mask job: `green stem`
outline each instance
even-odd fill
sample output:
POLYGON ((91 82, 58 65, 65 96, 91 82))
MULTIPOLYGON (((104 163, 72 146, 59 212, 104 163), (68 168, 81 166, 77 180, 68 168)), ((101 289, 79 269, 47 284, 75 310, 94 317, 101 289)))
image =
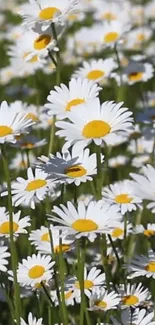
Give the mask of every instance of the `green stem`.
POLYGON ((102 197, 102 192, 101 194, 102 190, 102 170, 101 155, 101 146, 96 146, 97 151, 96 149, 97 166, 97 188, 96 186, 97 190, 97 200, 100 200, 102 197))
POLYGON ((100 250, 102 258, 102 261, 103 265, 106 278, 106 284, 109 291, 110 288, 110 276, 108 263, 107 252, 107 247, 106 234, 105 236, 104 234, 100 236, 100 250))
MULTIPOLYGON (((53 150, 55 139, 55 128, 56 116, 53 116, 53 122, 51 127, 51 131, 49 144, 48 153, 49 154, 53 152, 53 150)), ((59 85, 60 83, 60 53, 58 50, 56 53, 56 85, 59 85)), ((53 23, 52 22, 51 26, 53 34, 54 39, 56 40, 57 46, 59 49, 57 35, 55 27, 55 24, 53 23)))
POLYGON ((44 283, 42 282, 41 281, 41 285, 45 294, 46 297, 49 303, 49 304, 53 306, 53 302, 49 293, 44 283))
POLYGON ((65 280, 64 269, 64 263, 62 247, 62 243, 61 232, 60 234, 59 240, 60 252, 58 253, 59 255, 59 270, 61 286, 61 302, 62 306, 61 304, 62 309, 63 323, 64 325, 68 325, 68 314, 65 300, 65 296, 64 291, 65 291, 64 284, 65 280))
POLYGON ((114 47, 114 49, 115 53, 118 66, 119 70, 120 78, 121 87, 123 85, 123 81, 121 68, 121 64, 118 51, 117 48, 117 42, 114 47))
MULTIPOLYGON (((131 234, 131 235, 128 247, 127 254, 128 259, 131 259, 134 253, 136 244, 136 236, 135 234, 131 234)), ((136 216, 135 222, 135 226, 140 224, 141 222, 143 211, 142 210, 138 211, 138 212, 136 216)))
POLYGON ((82 325, 84 324, 84 320, 85 306, 85 301, 84 284, 84 275, 85 257, 85 237, 82 241, 82 245, 79 239, 79 252, 78 257, 79 273, 79 277, 80 289, 81 295, 80 312, 80 320, 79 324, 82 325))
POLYGON ((8 164, 4 145, 2 145, 1 148, 2 157, 3 161, 4 169, 7 183, 8 195, 8 202, 9 216, 9 220, 10 240, 11 260, 11 261, 13 273, 14 285, 14 299, 15 309, 16 319, 17 325, 20 325, 21 309, 20 293, 19 286, 17 280, 17 257, 16 250, 13 233, 13 211, 12 200, 11 185, 11 181, 10 177, 9 168, 8 164))
POLYGON ((117 261, 118 265, 120 265, 120 261, 119 256, 117 252, 117 250, 114 244, 111 236, 109 234, 108 236, 109 240, 115 254, 117 261))

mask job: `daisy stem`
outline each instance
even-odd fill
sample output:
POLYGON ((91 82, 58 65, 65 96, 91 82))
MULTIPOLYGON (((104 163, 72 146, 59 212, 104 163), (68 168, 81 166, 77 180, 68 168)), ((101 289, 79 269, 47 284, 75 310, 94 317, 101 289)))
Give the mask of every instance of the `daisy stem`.
POLYGON ((30 163, 29 154, 29 150, 27 148, 26 152, 27 162, 27 168, 30 167, 30 163))
POLYGON ((49 303, 49 304, 53 306, 53 302, 49 293, 44 283, 42 282, 41 281, 41 285, 45 294, 45 296, 46 296, 49 303))
POLYGON ((102 258, 102 262, 103 264, 104 270, 106 277, 106 284, 109 291, 110 288, 110 276, 108 264, 107 253, 107 246, 106 235, 104 234, 100 236, 100 250, 102 258))
MULTIPOLYGON (((48 154, 53 152, 54 141, 55 137, 55 128, 56 116, 53 116, 53 120, 51 128, 50 141, 49 143, 48 154)), ((58 50, 56 53, 56 85, 59 85, 60 83, 60 53, 58 50)), ((53 23, 52 22, 51 26, 53 34, 53 37, 56 41, 58 47, 59 47, 58 44, 57 35, 55 27, 55 24, 53 23)))
POLYGON ((64 267, 64 260, 62 248, 62 240, 61 233, 60 231, 59 242, 60 249, 59 256, 59 270, 61 286, 61 303, 62 311, 63 323, 64 325, 68 325, 68 315, 65 299, 65 295, 64 293, 65 289, 64 284, 65 280, 64 267))
POLYGON ((12 203, 11 184, 11 180, 10 176, 8 163, 7 160, 5 146, 3 145, 2 144, 1 149, 2 156, 4 168, 7 183, 8 195, 8 201, 9 217, 10 243, 11 257, 11 261, 13 273, 14 285, 14 302, 15 306, 16 322, 17 325, 20 325, 21 309, 20 293, 19 286, 17 280, 17 255, 16 250, 13 233, 13 208, 12 203))
POLYGON ((85 301, 84 284, 84 274, 85 256, 85 238, 82 239, 77 242, 78 246, 78 271, 79 277, 80 289, 81 295, 80 312, 80 320, 79 324, 82 325, 83 325, 84 321, 85 301))
POLYGON ((109 240, 115 254, 117 260, 118 266, 120 265, 120 261, 119 256, 118 254, 115 246, 111 236, 109 234, 108 236, 109 240))
MULTIPOLYGON (((136 236, 135 234, 131 234, 129 243, 127 251, 127 255, 128 259, 131 259, 133 255, 135 249, 136 243, 136 236)), ((135 225, 133 226, 139 225, 141 222, 143 211, 144 210, 141 210, 137 213, 135 221, 135 225)))
POLYGON ((123 86, 123 82, 121 68, 121 64, 118 51, 117 48, 117 42, 114 47, 114 49, 116 57, 117 63, 119 68, 120 80, 121 86, 123 86))
POLYGON ((102 197, 101 190, 102 192, 102 182, 101 184, 102 178, 102 170, 101 155, 101 146, 96 146, 96 151, 97 167, 97 187, 96 185, 97 193, 97 200, 100 200, 102 197))

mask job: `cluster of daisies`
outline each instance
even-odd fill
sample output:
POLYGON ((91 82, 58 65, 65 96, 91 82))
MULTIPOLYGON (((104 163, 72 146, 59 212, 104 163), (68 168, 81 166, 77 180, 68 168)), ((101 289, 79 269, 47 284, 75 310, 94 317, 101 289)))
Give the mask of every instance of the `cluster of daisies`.
POLYGON ((155 294, 154 290, 155 270, 155 224, 153 216, 155 208, 155 91, 153 83, 154 73, 154 36, 155 4, 153 0, 143 5, 137 4, 129 0, 110 1, 98 0, 28 0, 20 4, 16 1, 0 4, 1 11, 0 18, 0 40, 6 40, 6 45, 3 49, 8 60, 0 72, 2 96, 0 108, 0 168, 1 174, 0 199, 0 307, 4 305, 8 314, 2 312, 2 324, 7 322, 19 325, 85 325, 155 325, 155 294), (8 10, 22 22, 14 26, 7 23, 8 10))

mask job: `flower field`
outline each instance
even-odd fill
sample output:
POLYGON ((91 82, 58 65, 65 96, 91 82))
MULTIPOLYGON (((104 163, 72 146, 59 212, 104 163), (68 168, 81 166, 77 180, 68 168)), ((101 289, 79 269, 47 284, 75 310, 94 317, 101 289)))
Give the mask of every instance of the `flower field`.
POLYGON ((131 0, 3 0, 0 4, 0 195, 0 325, 155 325, 155 74, 155 1, 131 0))

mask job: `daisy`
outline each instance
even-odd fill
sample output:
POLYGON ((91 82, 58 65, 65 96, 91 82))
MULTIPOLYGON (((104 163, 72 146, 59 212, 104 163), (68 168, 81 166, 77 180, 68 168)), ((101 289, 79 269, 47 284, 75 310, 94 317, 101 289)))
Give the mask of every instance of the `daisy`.
POLYGON ((22 261, 23 262, 18 264, 17 274, 17 278, 18 282, 21 286, 30 286, 34 287, 44 281, 48 281, 52 278, 53 270, 53 266, 56 262, 52 262, 51 257, 38 254, 38 255, 33 254, 32 257, 28 256, 27 259, 23 259, 22 261))
MULTIPOLYGON (((33 231, 30 233, 29 240, 35 245, 37 250, 41 253, 47 254, 51 254, 51 250, 52 248, 51 247, 50 236, 48 228, 41 226, 41 228, 33 231)), ((61 251, 65 253, 69 251, 70 251, 73 240, 69 239, 67 239, 67 233, 64 231, 61 232, 61 236, 60 233, 60 231, 56 229, 52 225, 50 226, 51 232, 54 252, 52 252, 53 253, 60 253, 61 251), (62 242, 61 248, 60 245, 60 237, 62 242)))
POLYGON ((26 129, 35 123, 30 119, 26 119, 25 116, 26 118, 25 114, 21 113, 15 113, 17 112, 11 110, 6 101, 4 101, 1 103, 0 110, 0 144, 2 144, 5 142, 10 142, 14 143, 17 141, 16 140, 15 136, 20 135, 20 133, 26 132, 25 128, 26 129))
MULTIPOLYGON (((13 235, 16 237, 20 236, 18 235, 21 234, 26 234, 27 232, 26 227, 30 226, 30 217, 26 216, 26 217, 20 219, 21 211, 16 212, 18 213, 13 213, 12 217, 13 219, 13 235)), ((0 237, 10 238, 10 227, 9 214, 8 212, 4 212, 0 214, 0 237)), ((0 212, 2 209, 4 208, 0 208, 0 212)))
POLYGON ((109 77, 113 69, 117 68, 117 64, 115 62, 113 58, 108 58, 104 60, 102 59, 98 59, 96 60, 94 59, 89 62, 85 61, 83 63, 83 67, 79 68, 78 70, 74 72, 73 77, 77 78, 81 77, 81 78, 85 79, 85 78, 95 83, 98 82, 102 82, 105 78, 109 77))
POLYGON ((146 309, 141 309, 137 308, 134 310, 135 311, 131 313, 131 310, 129 309, 124 310, 121 315, 121 319, 120 321, 116 320, 117 319, 112 316, 111 315, 112 324, 115 325, 131 325, 131 323, 135 324, 136 325, 155 325, 155 321, 153 321, 154 317, 154 312, 149 313, 148 314, 146 309))
MULTIPOLYGON (((110 233, 110 237, 111 236, 113 241, 116 241, 117 239, 122 240, 124 239, 124 222, 120 222, 117 226, 117 227, 113 229, 110 233)), ((129 223, 127 223, 126 230, 127 235, 132 232, 132 225, 129 223)))
POLYGON ((120 220, 121 216, 116 212, 118 211, 116 207, 103 206, 102 201, 94 202, 92 201, 86 206, 83 201, 78 203, 77 210, 71 202, 67 202, 67 207, 62 204, 61 203, 60 207, 54 206, 53 213, 58 216, 51 215, 49 219, 53 222, 57 222, 61 226, 56 226, 56 228, 62 230, 67 230, 68 234, 76 236, 76 238, 87 237, 90 241, 94 241, 97 234, 105 233, 109 233, 111 229, 113 229, 117 225, 120 220), (104 219, 103 217, 104 214, 104 219))
POLYGON ((25 322, 23 318, 20 318, 20 325, 43 325, 43 319, 41 318, 37 320, 35 316, 34 318, 31 312, 29 312, 28 317, 28 323, 25 322))
POLYGON ((38 1, 33 0, 29 0, 30 4, 26 6, 24 6, 23 10, 19 12, 24 20, 25 23, 31 28, 33 28, 36 24, 40 24, 42 28, 43 31, 47 30, 47 28, 51 26, 51 23, 64 24, 65 20, 68 18, 69 14, 74 12, 76 9, 79 0, 36 0, 38 1))
POLYGON ((145 82, 152 78, 154 74, 154 70, 152 64, 148 63, 142 63, 138 64, 136 63, 132 63, 127 66, 129 67, 126 67, 123 73, 123 80, 124 82, 130 84, 128 85, 132 85, 138 82, 145 82))
POLYGON ((142 283, 140 283, 137 285, 135 284, 130 286, 130 284, 127 285, 126 290, 123 284, 118 289, 118 291, 121 297, 121 308, 123 308, 136 307, 147 300, 151 298, 149 291, 143 287, 142 283))
MULTIPOLYGON (((95 52, 95 53, 101 51, 102 47, 101 40, 100 42, 100 37, 102 30, 102 26, 98 24, 93 24, 92 26, 80 28, 74 35, 74 38, 70 36, 70 37, 67 44, 68 46, 68 50, 70 50, 71 49, 74 54, 75 50, 75 45, 76 47, 76 53, 81 56, 88 57, 86 56, 91 55, 92 57, 92 53, 95 52)), ((93 60, 94 62, 96 61, 94 60, 93 60)))
POLYGON ((70 121, 62 121, 56 122, 56 126, 62 130, 57 131, 56 134, 61 137, 65 137, 66 143, 62 150, 65 150, 76 143, 76 150, 78 151, 87 146, 93 141, 94 141, 96 145, 101 145, 103 141, 107 142, 109 138, 110 140, 114 139, 117 132, 121 130, 127 133, 132 124, 133 119, 130 117, 132 114, 128 109, 122 106, 122 102, 117 104, 112 101, 108 102, 104 102, 101 106, 99 99, 94 99, 88 104, 82 104, 78 107, 75 107, 72 111, 68 112, 68 117, 70 121))
MULTIPOLYGON (((22 203, 24 203, 25 206, 29 206, 33 209, 35 209, 35 202, 38 202, 43 200, 47 194, 49 188, 49 184, 50 182, 47 178, 47 174, 46 174, 42 171, 36 168, 34 174, 33 173, 32 168, 28 168, 27 173, 27 179, 25 180, 24 178, 18 177, 16 181, 12 183, 12 199, 13 203, 16 207, 22 203)), ((8 192, 4 192, 0 195, 4 196, 8 194, 8 192)))
POLYGON ((59 86, 61 87, 55 86, 55 90, 50 90, 50 94, 47 98, 47 99, 50 103, 46 104, 45 107, 49 109, 48 114, 51 115, 56 115, 58 119, 61 119, 66 118, 66 112, 71 111, 74 107, 79 105, 83 103, 87 103, 98 96, 99 92, 102 89, 96 84, 95 84, 91 81, 86 79, 82 80, 81 78, 75 79, 73 77, 69 83, 69 87, 67 89, 66 85, 62 84, 59 86))
POLYGON ((149 238, 150 237, 155 236, 155 224, 152 224, 148 223, 144 229, 144 226, 142 225, 137 225, 134 229, 134 233, 136 234, 140 234, 140 233, 145 235, 145 236, 149 238))
POLYGON ((6 258, 10 256, 10 254, 8 251, 7 253, 8 247, 4 246, 0 246, 0 271, 5 272, 7 271, 7 269, 6 265, 8 265, 8 262, 6 258))
MULTIPOLYGON (((84 150, 83 150, 78 155, 78 152, 74 150, 74 146, 70 155, 69 151, 62 154, 57 152, 55 156, 51 154, 50 154, 49 158, 42 156, 38 159, 42 162, 36 166, 43 171, 48 174, 48 179, 53 179, 60 180, 60 182, 65 182, 69 184, 74 183, 78 187, 81 183, 85 183, 87 181, 92 181, 92 175, 95 175, 97 172, 96 166, 97 167, 96 155, 95 153, 90 155, 90 151, 88 148, 84 150)), ((105 157, 101 155, 101 162, 103 163, 104 158, 105 157)))
POLYGON ((116 20, 116 19, 119 20, 120 16, 120 10, 122 10, 122 7, 120 7, 120 3, 117 3, 111 2, 109 6, 109 3, 104 2, 104 6, 102 0, 98 0, 97 2, 96 0, 96 11, 94 15, 95 20, 103 20, 105 23, 106 21, 108 22, 116 20))
POLYGON ((120 300, 119 296, 113 291, 112 290, 109 294, 103 287, 101 288, 94 288, 90 297, 89 303, 90 305, 89 309, 92 310, 105 311, 117 308, 118 304, 119 304, 120 300))
MULTIPOLYGON (((23 153, 23 156, 21 153, 17 153, 15 157, 11 160, 9 167, 10 169, 23 170, 27 169, 28 167, 27 157, 26 153, 23 153)), ((29 155, 29 159, 30 165, 34 164, 36 160, 35 156, 30 152, 29 155)))
MULTIPOLYGON (((74 306, 75 304, 75 294, 73 290, 71 289, 66 289, 65 287, 64 292, 65 303, 68 307, 69 305, 74 306)), ((58 306, 59 304, 59 300, 57 296, 56 290, 51 290, 53 291, 50 291, 51 298, 55 306, 58 306)), ((59 288, 60 294, 61 297, 61 288, 59 288)))
POLYGON ((142 198, 142 199, 146 199, 152 201, 152 202, 147 205, 148 208, 152 210, 152 212, 155 212, 155 199, 154 195, 155 191, 155 170, 152 165, 147 164, 149 165, 144 166, 142 172, 143 170, 143 175, 140 175, 132 173, 129 175, 133 178, 135 187, 135 194, 137 191, 138 196, 142 198))
POLYGON ((112 20, 114 21, 106 22, 105 22, 103 26, 102 37, 102 41, 104 46, 107 47, 114 47, 117 42, 120 42, 121 39, 123 39, 125 33, 129 31, 130 27, 127 23, 121 20, 112 20))
POLYGON ((137 208, 141 208, 142 199, 134 194, 134 182, 128 180, 125 180, 112 184, 108 187, 103 188, 102 195, 104 203, 106 203, 112 205, 117 205, 123 215, 128 211, 130 212, 133 210, 137 210, 137 208))
POLYGON ((15 147, 23 149, 30 150, 37 148, 39 148, 43 146, 47 143, 46 139, 38 140, 40 139, 35 136, 28 135, 23 137, 21 136, 22 137, 17 137, 16 140, 17 141, 14 145, 15 147))
MULTIPOLYGON (((92 290, 97 286, 101 286, 101 285, 105 284, 105 274, 100 272, 102 271, 96 268, 97 267, 92 267, 88 273, 88 271, 86 267, 84 269, 84 292, 87 297, 90 298, 92 290)), ((80 282, 77 280, 76 280, 73 285, 73 288, 75 296, 76 302, 80 303, 81 299, 81 295, 80 282)))
POLYGON ((117 168, 122 166, 127 165, 128 161, 129 163, 129 158, 127 156, 119 155, 118 156, 110 158, 108 162, 110 167, 113 168, 117 168))
POLYGON ((130 264, 126 265, 126 269, 127 268, 129 272, 133 272, 127 277, 130 278, 130 279, 141 276, 145 276, 148 278, 153 277, 151 278, 155 279, 155 253, 151 250, 148 251, 148 256, 143 256, 145 255, 136 256, 133 260, 132 259, 130 264))

